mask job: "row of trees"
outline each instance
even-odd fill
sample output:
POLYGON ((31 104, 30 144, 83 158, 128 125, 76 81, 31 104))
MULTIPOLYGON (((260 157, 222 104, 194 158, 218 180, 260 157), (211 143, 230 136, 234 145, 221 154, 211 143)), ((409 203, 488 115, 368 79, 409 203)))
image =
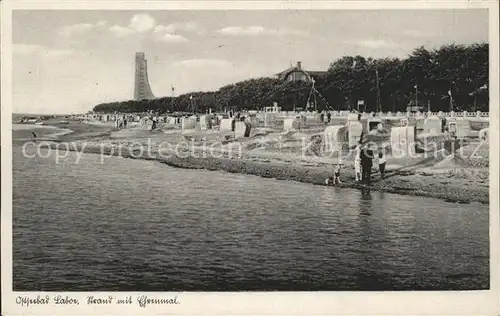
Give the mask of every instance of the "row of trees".
MULTIPOLYGON (((425 106, 430 105, 432 111, 450 111, 450 93, 454 111, 488 111, 489 101, 487 89, 479 89, 488 85, 489 67, 489 45, 485 43, 469 45, 448 45, 430 51, 422 47, 417 48, 405 59, 390 58, 376 59, 359 56, 345 56, 332 63, 324 75, 315 78, 316 100, 315 106, 319 110, 325 109, 340 110, 357 108, 357 100, 365 100, 361 110, 372 111, 405 111, 410 102, 425 106)), ((143 112, 151 110, 162 112, 175 111, 193 111, 204 112, 209 108, 220 110, 226 108, 235 109, 261 109, 276 102, 285 110, 291 110, 297 107, 305 108, 308 100, 313 101, 310 95, 312 84, 304 82, 292 82, 269 78, 261 78, 248 80, 225 86, 216 91, 185 94, 177 97, 165 97, 152 100, 115 102, 100 104, 94 107, 94 112, 143 112)))

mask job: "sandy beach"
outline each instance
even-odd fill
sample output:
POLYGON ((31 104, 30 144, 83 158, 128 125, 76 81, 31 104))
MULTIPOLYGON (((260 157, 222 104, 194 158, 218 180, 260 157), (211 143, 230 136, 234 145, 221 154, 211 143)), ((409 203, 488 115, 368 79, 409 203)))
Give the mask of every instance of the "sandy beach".
MULTIPOLYGON (((118 156, 135 159, 155 160, 178 168, 216 170, 253 175, 281 180, 294 181, 316 185, 326 185, 324 180, 332 175, 337 158, 305 155, 301 139, 310 137, 313 133, 305 131, 285 134, 271 130, 261 129, 254 131, 252 137, 239 140, 230 139, 226 140, 216 132, 209 131, 201 133, 185 133, 174 127, 162 126, 162 130, 150 131, 142 127, 137 127, 116 131, 110 125, 95 125, 83 123, 70 123, 63 126, 51 125, 72 130, 72 134, 61 135, 58 140, 44 145, 61 150, 76 150, 88 153, 118 156)), ((440 153, 436 155, 399 158, 387 157, 387 170, 385 178, 381 180, 376 164, 372 170, 372 182, 369 186, 355 181, 352 161, 349 157, 342 159, 341 183, 337 187, 351 188, 437 198, 450 202, 466 203, 475 202, 489 204, 488 152, 489 147, 487 142, 472 141, 454 153, 440 153)))

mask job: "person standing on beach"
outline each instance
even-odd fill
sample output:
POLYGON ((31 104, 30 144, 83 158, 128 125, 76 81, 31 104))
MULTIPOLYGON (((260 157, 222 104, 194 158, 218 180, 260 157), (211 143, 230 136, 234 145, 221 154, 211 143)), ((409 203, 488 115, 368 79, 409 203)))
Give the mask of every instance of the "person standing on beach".
POLYGON ((385 154, 381 151, 378 156, 379 170, 381 175, 381 179, 383 179, 385 174, 386 161, 385 154))
POLYGON ((373 166, 373 151, 368 147, 367 147, 362 150, 361 160, 362 172, 362 178, 363 182, 369 185, 371 182, 371 170, 373 166))
POLYGON ((358 143, 358 144, 355 149, 354 156, 354 161, 355 177, 355 181, 357 182, 362 180, 361 158, 361 143, 358 143))
POLYGON ((157 119, 155 115, 152 119, 152 123, 151 130, 155 130, 157 125, 157 119))

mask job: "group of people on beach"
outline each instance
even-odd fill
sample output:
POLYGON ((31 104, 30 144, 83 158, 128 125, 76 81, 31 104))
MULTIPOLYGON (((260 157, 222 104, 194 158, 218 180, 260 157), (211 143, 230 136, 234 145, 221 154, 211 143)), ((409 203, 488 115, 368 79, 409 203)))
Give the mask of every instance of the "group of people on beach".
POLYGON ((124 116, 120 118, 116 118, 115 123, 115 128, 119 129, 126 128, 127 126, 127 120, 126 116, 124 116))
MULTIPOLYGON (((151 118, 150 116, 146 116, 142 118, 141 122, 144 123, 147 121, 151 121, 151 130, 155 130, 158 126, 159 122, 159 119, 157 115, 151 115, 151 118)), ((122 117, 116 119, 115 122, 115 128, 118 129, 127 128, 128 120, 126 116, 122 116, 122 117)))
MULTIPOLYGON (((356 182, 363 182, 367 184, 371 184, 371 174, 373 166, 374 150, 369 146, 363 147, 361 142, 359 142, 355 149, 354 164, 355 174, 355 178, 356 182)), ((385 172, 386 160, 385 155, 383 150, 378 152, 378 164, 380 173, 382 178, 384 178, 385 172)))
POLYGON ((328 124, 329 123, 331 122, 331 115, 330 111, 327 111, 326 114, 326 122, 325 119, 325 114, 321 109, 320 114, 320 121, 328 124))
MULTIPOLYGON (((354 161, 355 181, 370 185, 371 181, 371 175, 373 167, 374 151, 369 145, 364 147, 360 141, 354 150, 354 161)), ((386 160, 384 149, 378 151, 378 165, 381 179, 385 178, 386 160)), ((334 176, 326 180, 326 184, 333 184, 333 185, 342 183, 340 179, 340 174, 342 163, 340 160, 336 165, 334 171, 334 176)))

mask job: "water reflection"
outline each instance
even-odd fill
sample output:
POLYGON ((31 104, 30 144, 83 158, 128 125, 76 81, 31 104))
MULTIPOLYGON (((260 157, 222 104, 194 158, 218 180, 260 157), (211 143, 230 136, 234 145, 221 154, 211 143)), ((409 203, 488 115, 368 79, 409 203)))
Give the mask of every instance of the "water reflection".
POLYGON ((364 188, 360 190, 359 211, 360 216, 371 216, 372 204, 372 195, 369 188, 364 188))
POLYGON ((372 196, 371 197, 371 192, 370 188, 366 187, 362 188, 361 189, 361 195, 362 199, 367 200, 371 200, 372 196))

